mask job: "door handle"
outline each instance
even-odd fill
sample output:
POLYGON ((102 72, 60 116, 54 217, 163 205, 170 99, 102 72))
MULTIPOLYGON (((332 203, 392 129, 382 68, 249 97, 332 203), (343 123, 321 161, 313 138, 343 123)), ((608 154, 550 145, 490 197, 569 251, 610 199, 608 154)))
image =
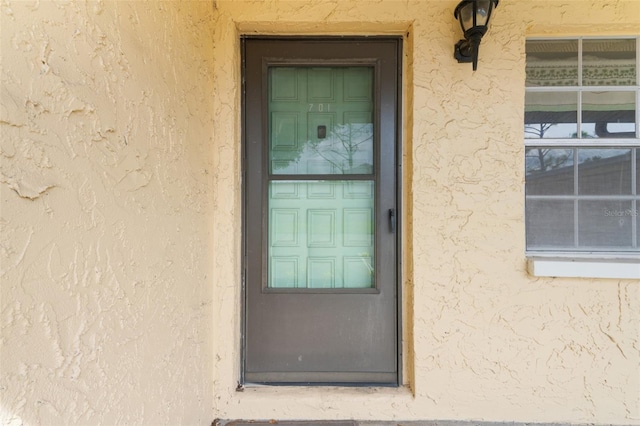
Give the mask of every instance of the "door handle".
POLYGON ((388 210, 389 216, 389 225, 391 233, 395 233, 396 231, 396 217, 395 208, 394 210, 393 208, 388 210))

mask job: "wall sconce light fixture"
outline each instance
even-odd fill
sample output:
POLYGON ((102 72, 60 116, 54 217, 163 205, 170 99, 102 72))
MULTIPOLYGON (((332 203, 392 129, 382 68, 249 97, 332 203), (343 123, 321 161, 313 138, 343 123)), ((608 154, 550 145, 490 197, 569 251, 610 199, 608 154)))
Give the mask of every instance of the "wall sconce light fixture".
POLYGON ((455 45, 454 56, 460 63, 467 63, 472 62, 474 72, 477 68, 478 53, 480 42, 482 38, 487 31, 493 9, 498 5, 499 0, 462 0, 455 9, 454 16, 460 23, 465 39, 460 41, 455 45))

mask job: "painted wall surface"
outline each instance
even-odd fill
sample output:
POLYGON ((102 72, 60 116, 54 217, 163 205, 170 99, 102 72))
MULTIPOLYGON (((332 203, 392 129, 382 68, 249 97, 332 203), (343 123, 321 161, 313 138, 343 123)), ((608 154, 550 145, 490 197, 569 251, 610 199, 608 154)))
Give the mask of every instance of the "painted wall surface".
POLYGON ((215 164, 213 121, 213 8, 211 2, 5 1, 0 5, 2 70, 1 78, 2 238, 0 243, 1 291, 0 425, 210 424, 212 417, 212 250, 213 172, 215 164))
POLYGON ((1 153, 0 424, 210 424, 214 418, 283 419, 457 419, 640 424, 640 283, 628 280, 542 279, 527 275, 524 251, 523 152, 524 42, 527 35, 640 35, 640 2, 632 0, 501 1, 482 47, 478 72, 455 62, 451 50, 461 34, 452 16, 457 0, 363 0, 73 1, 4 1, 1 5, 1 153), (248 388, 239 393, 241 279, 240 68, 240 34, 395 34, 405 37, 404 128, 404 386, 398 389, 362 388, 248 388))
POLYGON ((235 392, 239 361, 238 341, 240 294, 239 286, 240 257, 230 269, 226 253, 238 251, 241 207, 215 215, 220 228, 229 233, 215 240, 216 268, 225 291, 214 294, 215 324, 236 320, 232 328, 215 327, 215 392, 217 416, 227 418, 473 419, 477 420, 590 422, 640 424, 640 284, 629 280, 541 279, 527 275, 524 234, 524 168, 523 117, 525 66, 524 45, 527 35, 555 35, 640 34, 640 1, 501 1, 487 36, 482 42, 478 72, 453 60, 453 46, 462 35, 452 15, 458 1, 222 1, 218 1, 215 46, 216 101, 223 112, 216 118, 217 150, 224 146, 230 168, 219 171, 218 197, 237 200, 239 155, 237 114, 239 95, 239 34, 396 34, 405 37, 404 150, 404 313, 405 387, 400 389, 250 388, 235 392))

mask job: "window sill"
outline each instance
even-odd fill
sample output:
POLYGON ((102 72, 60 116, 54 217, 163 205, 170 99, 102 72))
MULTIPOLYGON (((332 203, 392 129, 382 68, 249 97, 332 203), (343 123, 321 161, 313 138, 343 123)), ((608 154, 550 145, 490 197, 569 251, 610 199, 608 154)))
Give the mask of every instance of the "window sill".
POLYGON ((585 278, 632 279, 640 279, 640 258, 637 256, 633 256, 617 258, 565 257, 553 257, 533 256, 528 258, 527 267, 529 274, 538 277, 562 277, 585 278))

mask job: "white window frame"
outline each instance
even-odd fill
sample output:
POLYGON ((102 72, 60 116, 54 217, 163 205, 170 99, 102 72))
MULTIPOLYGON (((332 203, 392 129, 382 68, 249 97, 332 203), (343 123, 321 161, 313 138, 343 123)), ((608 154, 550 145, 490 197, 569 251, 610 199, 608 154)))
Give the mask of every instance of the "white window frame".
MULTIPOLYGON (((581 97, 583 92, 602 90, 610 92, 636 90, 636 139, 585 139, 581 138, 571 139, 537 139, 524 137, 524 149, 536 147, 561 148, 577 148, 600 147, 623 148, 627 147, 640 149, 640 36, 614 36, 586 37, 531 37, 526 41, 565 40, 575 40, 579 42, 578 59, 579 86, 554 86, 554 91, 578 92, 578 129, 581 129, 581 97), (584 40, 609 40, 612 39, 636 39, 636 86, 582 86, 582 44, 584 40)), ((534 276, 543 277, 611 278, 616 279, 640 279, 640 252, 613 251, 609 252, 557 251, 549 250, 529 250, 527 247, 526 252, 528 273, 534 276)), ((639 247, 636 221, 632 221, 633 245, 639 247)), ((549 86, 544 87, 525 87, 526 92, 549 92, 549 86)), ((640 168, 640 162, 632 155, 632 176, 636 176, 636 168, 640 168)), ((640 183, 632 178, 632 193, 640 194, 640 183)), ((640 211, 640 201, 635 195, 629 197, 634 203, 636 212, 640 211)), ((566 198, 576 197, 573 195, 566 198)))

